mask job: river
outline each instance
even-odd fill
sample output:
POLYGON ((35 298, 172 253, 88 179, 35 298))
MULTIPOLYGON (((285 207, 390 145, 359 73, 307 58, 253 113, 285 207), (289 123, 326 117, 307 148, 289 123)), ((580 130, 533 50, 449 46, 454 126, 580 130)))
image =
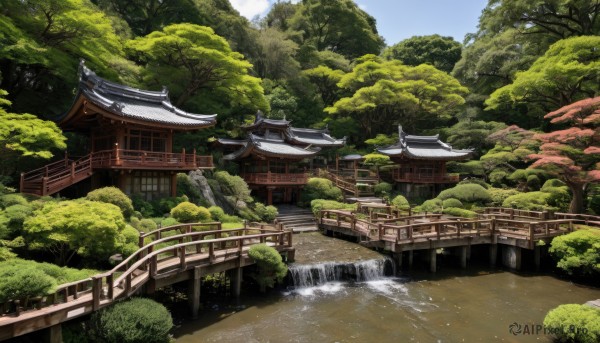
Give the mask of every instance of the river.
POLYGON ((297 265, 290 267, 297 286, 265 295, 245 294, 239 299, 204 309, 198 320, 185 322, 175 330, 176 342, 407 342, 551 342, 551 338, 535 331, 535 325, 542 325, 545 314, 551 309, 563 303, 581 303, 600 298, 600 289, 582 286, 547 275, 526 274, 476 267, 465 270, 449 267, 435 274, 419 271, 412 271, 403 277, 384 276, 384 271, 390 269, 391 262, 374 252, 351 243, 314 234, 303 234, 295 238, 297 246, 297 265))

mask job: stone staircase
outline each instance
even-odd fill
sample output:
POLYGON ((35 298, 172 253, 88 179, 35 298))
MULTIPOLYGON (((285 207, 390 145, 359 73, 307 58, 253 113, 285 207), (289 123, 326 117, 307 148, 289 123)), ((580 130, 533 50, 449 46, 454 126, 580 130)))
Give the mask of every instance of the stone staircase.
POLYGON ((282 223, 284 229, 290 230, 295 233, 314 231, 319 231, 315 217, 310 209, 306 209, 291 205, 279 205, 278 208, 279 214, 276 219, 276 223, 282 223))

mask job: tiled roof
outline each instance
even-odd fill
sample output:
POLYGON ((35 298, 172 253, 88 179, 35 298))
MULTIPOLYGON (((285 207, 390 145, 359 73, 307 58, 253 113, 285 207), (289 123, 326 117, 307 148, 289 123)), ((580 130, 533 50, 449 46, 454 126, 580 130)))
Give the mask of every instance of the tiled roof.
POLYGON ((408 135, 403 132, 401 127, 399 127, 399 143, 387 147, 377 148, 380 153, 394 157, 400 157, 404 156, 409 158, 420 159, 443 160, 458 160, 468 158, 473 150, 464 150, 454 149, 449 145, 441 141, 438 136, 420 136, 408 135))
POLYGON ((211 126, 216 123, 216 114, 208 115, 189 113, 171 105, 166 88, 161 91, 154 91, 142 90, 115 83, 101 78, 85 66, 82 61, 80 65, 80 78, 78 96, 82 95, 95 105, 118 117, 122 117, 124 121, 131 120, 160 124, 174 127, 191 128, 198 128, 211 126))
POLYGON ((234 160, 246 157, 252 154, 257 154, 272 157, 292 158, 296 159, 309 157, 313 156, 319 152, 319 149, 307 149, 289 144, 282 140, 266 139, 250 134, 248 140, 246 141, 241 149, 233 153, 223 156, 224 159, 229 160, 234 160))
POLYGON ((289 139, 300 144, 304 144, 323 147, 340 147, 345 145, 345 139, 336 139, 330 136, 327 130, 310 129, 302 128, 298 128, 290 127, 288 133, 289 139))

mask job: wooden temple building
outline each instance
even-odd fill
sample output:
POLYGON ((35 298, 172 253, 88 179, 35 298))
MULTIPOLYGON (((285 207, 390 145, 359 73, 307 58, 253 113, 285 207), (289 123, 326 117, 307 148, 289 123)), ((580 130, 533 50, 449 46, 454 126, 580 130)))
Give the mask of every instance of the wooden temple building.
POLYGON ((161 91, 140 90, 105 80, 86 67, 82 61, 79 68, 79 84, 75 98, 70 109, 56 120, 61 129, 66 132, 77 132, 89 138, 86 155, 77 159, 66 158, 41 168, 21 175, 20 186, 21 192, 42 195, 50 195, 77 183, 78 195, 84 194, 91 189, 110 185, 117 186, 127 194, 140 196, 146 200, 150 200, 165 196, 174 196, 176 191, 176 173, 197 169, 213 167, 212 156, 198 156, 195 150, 173 152, 173 135, 178 132, 196 130, 216 125, 216 115, 200 115, 186 112, 171 105, 166 87, 161 91))
POLYGON ((242 127, 247 137, 241 140, 218 138, 217 143, 224 151, 224 160, 237 162, 239 169, 239 173, 253 191, 254 194, 263 199, 269 204, 280 203, 294 203, 300 200, 302 188, 307 182, 315 159, 324 148, 337 148, 345 145, 345 139, 336 139, 330 136, 327 129, 323 130, 291 127, 290 121, 284 120, 266 119, 259 111, 253 124, 242 127))
POLYGON ((401 193, 408 197, 432 198, 449 185, 458 183, 459 179, 458 175, 448 174, 446 170, 446 161, 463 160, 470 157, 472 150, 462 150, 454 149, 449 145, 439 140, 439 136, 421 136, 409 135, 404 132, 401 126, 399 126, 399 142, 390 146, 376 148, 379 153, 390 156, 390 158, 397 166, 391 170, 391 177, 398 186, 401 193))

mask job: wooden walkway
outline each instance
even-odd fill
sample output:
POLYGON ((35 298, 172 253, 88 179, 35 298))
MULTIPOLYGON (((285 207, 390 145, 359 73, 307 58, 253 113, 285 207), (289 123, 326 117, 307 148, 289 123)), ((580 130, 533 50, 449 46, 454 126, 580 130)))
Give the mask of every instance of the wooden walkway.
POLYGON ((485 212, 477 219, 470 219, 455 217, 444 218, 439 214, 431 214, 367 220, 358 218, 354 213, 334 210, 322 211, 319 215, 318 222, 321 229, 356 237, 366 245, 395 252, 477 244, 505 244, 527 249, 534 249, 538 241, 549 242, 553 237, 573 231, 573 219, 543 219, 535 212, 521 212, 497 211, 490 209, 485 212))
POLYGON ((0 305, 0 341, 52 326, 77 317, 89 314, 111 304, 117 300, 127 298, 142 291, 151 293, 157 288, 184 280, 197 279, 202 275, 243 267, 255 263, 248 256, 248 250, 252 245, 263 243, 273 247, 293 260, 292 233, 288 231, 248 228, 229 230, 220 230, 220 223, 198 223, 178 225, 159 229, 140 236, 140 249, 109 271, 86 279, 58 286, 52 295, 25 300, 12 300, 0 305), (170 237, 160 238, 170 233, 170 237))

